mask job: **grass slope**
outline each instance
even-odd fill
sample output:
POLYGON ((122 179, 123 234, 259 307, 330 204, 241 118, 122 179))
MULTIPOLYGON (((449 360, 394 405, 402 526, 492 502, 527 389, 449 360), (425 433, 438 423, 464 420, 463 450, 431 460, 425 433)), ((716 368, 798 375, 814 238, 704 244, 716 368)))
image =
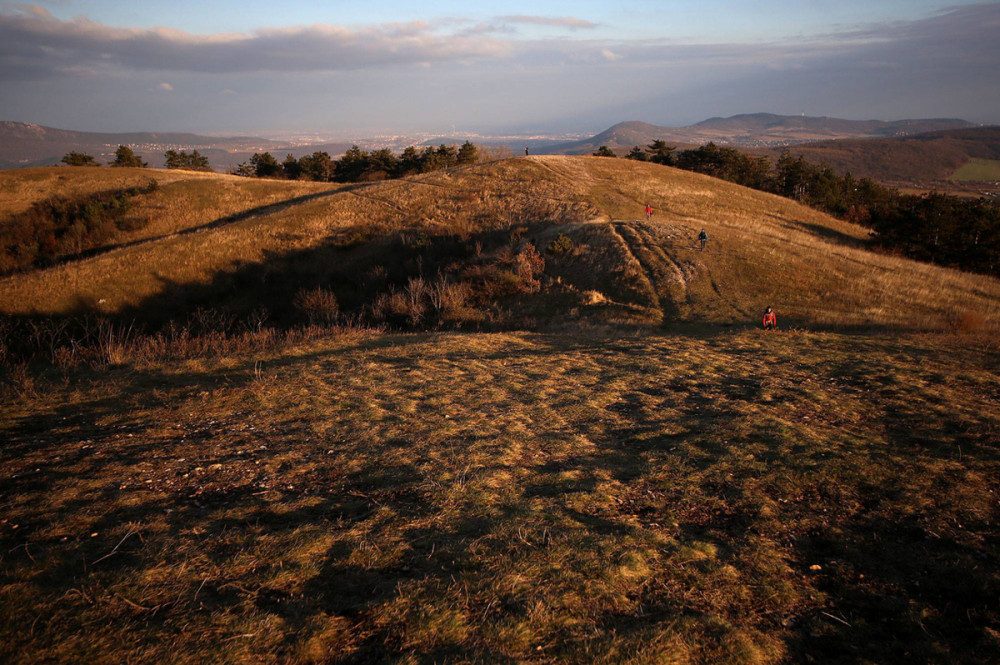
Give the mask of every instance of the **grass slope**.
POLYGON ((1000 160, 990 159, 972 159, 970 162, 959 169, 951 175, 951 179, 958 181, 971 181, 975 182, 984 181, 995 181, 1000 180, 1000 160))
POLYGON ((275 309, 292 301, 301 284, 324 285, 359 310, 369 305, 383 287, 368 278, 397 266, 403 277, 452 270, 459 280, 473 268, 483 248, 500 252, 496 234, 510 235, 509 252, 527 240, 543 250, 561 233, 572 241, 572 252, 547 258, 544 287, 536 297, 493 302, 494 320, 506 325, 535 325, 583 318, 608 322, 667 323, 682 321, 746 323, 771 303, 788 322, 800 325, 888 326, 912 329, 940 329, 970 316, 988 329, 1000 328, 1000 282, 870 252, 863 247, 866 231, 788 201, 695 174, 650 164, 596 158, 547 156, 490 163, 398 181, 337 187, 294 183, 246 181, 223 175, 194 176, 159 189, 177 212, 160 215, 140 242, 126 242, 95 257, 0 280, 0 311, 16 315, 93 311, 142 313, 167 311, 174 307, 249 305, 247 298, 275 309), (420 247, 441 241, 453 249, 437 262, 420 247), (695 238, 702 227, 710 234, 708 252, 697 252, 695 238), (635 221, 648 201, 656 210, 652 223, 635 221))
POLYGON ((82 371, 39 393, 0 401, 0 462, 5 476, 0 495, 0 658, 6 662, 445 662, 994 662, 1000 646, 999 356, 996 347, 957 344, 951 337, 812 333, 712 332, 672 334, 573 333, 351 335, 254 356, 82 371))

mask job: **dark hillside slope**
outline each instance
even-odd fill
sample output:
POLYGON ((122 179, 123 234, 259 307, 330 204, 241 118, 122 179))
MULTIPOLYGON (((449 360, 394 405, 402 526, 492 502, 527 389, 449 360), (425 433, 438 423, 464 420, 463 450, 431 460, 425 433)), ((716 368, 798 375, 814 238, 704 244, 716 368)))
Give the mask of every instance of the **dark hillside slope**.
MULTIPOLYGON (((850 172, 857 177, 866 177, 889 184, 900 185, 918 185, 946 181, 956 170, 973 159, 1000 160, 1000 127, 982 127, 934 132, 899 138, 841 140, 798 145, 788 149, 794 155, 800 155, 814 164, 826 163, 840 173, 850 172)), ((764 153, 775 159, 781 154, 782 149, 772 149, 764 153)))

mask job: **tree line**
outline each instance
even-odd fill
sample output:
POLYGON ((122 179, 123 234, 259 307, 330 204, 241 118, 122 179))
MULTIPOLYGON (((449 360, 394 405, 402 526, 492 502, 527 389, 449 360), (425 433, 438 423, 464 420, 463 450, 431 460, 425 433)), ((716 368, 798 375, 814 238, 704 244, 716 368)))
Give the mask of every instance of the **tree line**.
MULTIPOLYGON (((194 150, 190 154, 183 150, 178 151, 172 149, 165 152, 165 165, 167 169, 179 169, 201 171, 212 171, 207 157, 194 150)), ((132 149, 124 145, 119 145, 113 160, 108 163, 111 167, 147 168, 148 164, 135 154, 132 149)), ((69 166, 97 167, 101 165, 93 156, 87 153, 72 151, 62 157, 61 162, 69 166)))
MULTIPOLYGON (((693 149, 678 151, 661 140, 655 140, 643 149, 636 145, 627 153, 626 158, 657 163, 705 174, 759 190, 784 196, 870 229, 872 243, 878 248, 912 258, 975 272, 1000 275, 1000 202, 983 198, 972 199, 937 193, 922 195, 905 194, 867 178, 857 179, 849 173, 838 175, 827 165, 815 165, 786 151, 773 164, 767 156, 755 157, 712 143, 693 149)), ((604 145, 594 155, 616 157, 615 153, 604 145)))
MULTIPOLYGON (((474 144, 468 141, 460 146, 442 144, 436 148, 428 146, 421 149, 414 146, 406 147, 399 156, 389 149, 366 151, 355 145, 337 160, 323 150, 296 159, 291 153, 281 162, 268 152, 254 154, 250 159, 229 170, 231 174, 248 177, 341 182, 373 181, 401 177, 476 162, 480 159, 480 149, 474 144)), ((212 170, 208 159, 197 150, 192 152, 169 150, 165 152, 165 168, 204 171, 212 170)), ((113 167, 147 167, 148 165, 127 146, 120 145, 109 165, 113 167)), ((91 154, 72 151, 63 156, 62 163, 71 166, 101 166, 91 154)))
POLYGON ((468 141, 458 147, 442 144, 436 148, 429 146, 422 149, 412 146, 406 147, 398 157, 390 148, 366 151, 354 145, 338 159, 334 159, 326 152, 315 152, 297 159, 289 153, 281 163, 269 153, 255 153, 248 162, 243 162, 230 172, 236 175, 248 177, 341 182, 362 182, 397 178, 475 162, 479 160, 479 148, 474 144, 468 141))

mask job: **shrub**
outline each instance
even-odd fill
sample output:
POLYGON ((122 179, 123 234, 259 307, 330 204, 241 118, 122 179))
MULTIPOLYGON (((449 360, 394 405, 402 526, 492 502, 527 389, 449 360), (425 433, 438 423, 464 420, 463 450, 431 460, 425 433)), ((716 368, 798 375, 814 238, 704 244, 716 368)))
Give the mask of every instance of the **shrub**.
POLYGON ((408 321, 412 325, 418 324, 423 318, 426 308, 425 300, 427 295, 427 285, 425 281, 419 277, 409 279, 405 292, 406 313, 408 321))
POLYGON ((546 251, 550 254, 556 255, 565 253, 571 250, 573 246, 573 241, 567 236, 561 233, 547 246, 546 251))
POLYGON ((527 244, 516 256, 514 264, 515 269, 514 272, 519 279, 522 285, 522 289, 527 292, 537 292, 540 288, 540 281, 536 278, 544 271, 545 265, 545 261, 542 256, 532 244, 527 244))
POLYGON ((459 314, 463 311, 471 293, 471 288, 466 283, 455 283, 442 276, 428 285, 427 292, 431 306, 441 320, 454 319, 460 318, 459 314))
POLYGON ((335 323, 339 314, 339 305, 334 293, 318 286, 317 288, 308 290, 304 289, 299 291, 294 298, 293 304, 296 309, 305 315, 311 325, 335 323))

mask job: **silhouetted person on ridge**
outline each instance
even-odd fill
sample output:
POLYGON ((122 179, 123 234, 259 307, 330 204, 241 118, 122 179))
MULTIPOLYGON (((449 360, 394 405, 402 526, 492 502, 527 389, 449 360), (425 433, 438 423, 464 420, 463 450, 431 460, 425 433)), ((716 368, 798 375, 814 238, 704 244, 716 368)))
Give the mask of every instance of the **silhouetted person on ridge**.
POLYGON ((698 239, 700 242, 700 248, 703 252, 707 243, 708 237, 704 227, 699 234, 698 239))
POLYGON ((528 156, 529 154, 529 148, 527 145, 525 148, 525 156, 528 156))
POLYGON ((765 311, 763 317, 763 327, 765 330, 776 329, 777 327, 777 322, 776 315, 771 306, 768 306, 765 311))

